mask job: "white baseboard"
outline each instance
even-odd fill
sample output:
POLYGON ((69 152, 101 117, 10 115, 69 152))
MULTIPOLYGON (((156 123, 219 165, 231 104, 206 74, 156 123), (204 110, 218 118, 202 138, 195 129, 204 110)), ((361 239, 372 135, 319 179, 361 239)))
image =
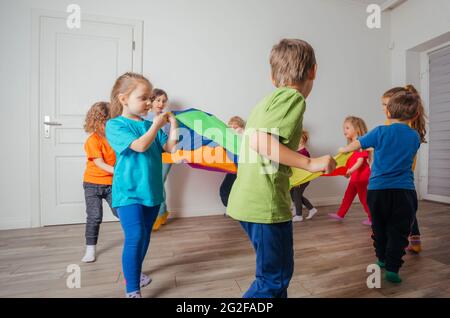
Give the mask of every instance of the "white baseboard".
MULTIPOLYGON (((192 217, 209 216, 220 215, 224 214, 226 210, 224 206, 219 205, 217 206, 213 206, 207 209, 203 208, 194 208, 196 207, 188 208, 179 208, 181 209, 174 208, 170 208, 170 214, 169 218, 181 218, 192 217)), ((309 198, 315 207, 334 205, 339 205, 342 200, 342 196, 331 196, 333 197, 329 197, 309 198)), ((356 198, 354 202, 359 202, 356 198)))
POLYGON ((31 220, 27 218, 1 218, 0 221, 0 230, 21 229, 27 228, 31 228, 31 220))

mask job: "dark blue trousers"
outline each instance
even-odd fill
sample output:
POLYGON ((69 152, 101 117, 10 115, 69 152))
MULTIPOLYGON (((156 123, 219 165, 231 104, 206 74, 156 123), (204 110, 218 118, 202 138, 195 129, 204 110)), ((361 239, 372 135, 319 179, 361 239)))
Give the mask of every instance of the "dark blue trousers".
POLYGON ((294 263, 292 221, 273 224, 262 224, 245 222, 241 221, 241 225, 249 237, 256 252, 256 268, 255 279, 247 291, 243 296, 245 298, 287 298, 287 290, 293 273, 294 263))

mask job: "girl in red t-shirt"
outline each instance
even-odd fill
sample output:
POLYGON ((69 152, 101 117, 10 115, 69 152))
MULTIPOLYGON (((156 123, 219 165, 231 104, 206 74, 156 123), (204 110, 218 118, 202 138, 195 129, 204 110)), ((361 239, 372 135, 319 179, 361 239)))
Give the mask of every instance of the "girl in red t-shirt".
MULTIPOLYGON (((367 214, 368 219, 362 222, 366 225, 371 225, 371 215, 366 201, 368 184, 370 175, 369 157, 369 153, 366 149, 362 151, 355 151, 348 160, 346 166, 347 168, 346 177, 351 179, 350 180, 339 210, 336 214, 330 212, 329 216, 338 220, 343 220, 357 194, 364 209, 367 214)), ((349 143, 366 134, 367 132, 367 127, 365 123, 361 118, 350 116, 345 119, 344 124, 344 135, 347 139, 349 143)))

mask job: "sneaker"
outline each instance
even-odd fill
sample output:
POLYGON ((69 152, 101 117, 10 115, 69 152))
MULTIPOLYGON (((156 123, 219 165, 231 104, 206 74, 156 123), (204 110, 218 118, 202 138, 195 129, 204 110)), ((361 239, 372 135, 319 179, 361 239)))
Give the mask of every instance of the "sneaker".
POLYGON ((401 283, 402 281, 398 273, 390 272, 391 271, 386 271, 385 275, 385 279, 390 282, 395 283, 401 283))
POLYGON ((381 268, 385 268, 385 262, 384 262, 380 260, 379 260, 375 263, 381 268))
POLYGON ((312 217, 319 211, 315 208, 314 208, 310 210, 309 209, 309 213, 307 217, 306 218, 307 220, 312 219, 312 217))
POLYGON ((335 213, 329 213, 328 216, 336 220, 341 221, 345 218, 341 217, 335 213))
POLYGON ((126 298, 142 298, 141 293, 140 291, 134 291, 136 292, 126 293, 126 298))
POLYGON ((169 214, 169 213, 167 210, 162 216, 161 224, 163 225, 166 224, 169 214))
POLYGON ((367 219, 368 220, 365 220, 361 223, 364 225, 371 226, 372 224, 371 220, 367 219))
POLYGON ((152 279, 148 276, 142 273, 141 272, 140 283, 140 288, 142 288, 148 286, 152 281, 152 279))
POLYGON ((422 250, 421 245, 420 235, 413 235, 409 237, 409 246, 405 249, 408 251, 415 254, 419 254, 421 251, 422 250))
POLYGON ((303 217, 298 215, 297 215, 293 217, 292 221, 295 222, 301 222, 303 221, 303 217))

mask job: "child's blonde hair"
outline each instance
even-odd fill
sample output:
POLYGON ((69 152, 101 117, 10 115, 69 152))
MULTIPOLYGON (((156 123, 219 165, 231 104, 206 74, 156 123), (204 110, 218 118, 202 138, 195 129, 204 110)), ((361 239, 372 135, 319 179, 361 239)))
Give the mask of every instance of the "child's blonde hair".
POLYGON ((282 39, 279 43, 273 46, 270 57, 271 73, 273 79, 276 87, 280 87, 299 84, 306 80, 310 71, 316 63, 316 60, 314 50, 310 44, 302 40, 296 39, 282 39))
POLYGON ((234 123, 235 124, 239 127, 243 129, 245 129, 246 123, 241 117, 237 116, 234 116, 229 119, 228 124, 229 126, 234 123))
MULTIPOLYGON (((364 135, 368 132, 367 126, 363 119, 353 116, 349 116, 345 118, 344 123, 350 123, 353 127, 358 137, 360 137, 364 135)), ((348 143, 352 142, 352 140, 348 139, 348 143)))
POLYGON ((86 115, 84 129, 88 133, 95 133, 104 136, 104 128, 107 120, 110 119, 110 104, 107 102, 97 102, 91 106, 86 115))
POLYGON ((137 86, 139 84, 143 84, 149 87, 150 90, 153 90, 153 87, 149 80, 142 75, 137 73, 127 72, 119 77, 116 81, 113 87, 111 94, 111 119, 121 115, 123 111, 123 106, 119 99, 119 94, 124 94, 128 96, 137 86))
POLYGON ((393 119, 406 120, 410 120, 411 126, 414 129, 418 132, 422 143, 426 143, 426 115, 422 100, 419 93, 413 85, 407 85, 404 87, 395 87, 387 91, 383 94, 383 98, 389 98, 387 109, 391 115, 393 119), (391 99, 395 96, 392 105, 391 103, 391 99))

